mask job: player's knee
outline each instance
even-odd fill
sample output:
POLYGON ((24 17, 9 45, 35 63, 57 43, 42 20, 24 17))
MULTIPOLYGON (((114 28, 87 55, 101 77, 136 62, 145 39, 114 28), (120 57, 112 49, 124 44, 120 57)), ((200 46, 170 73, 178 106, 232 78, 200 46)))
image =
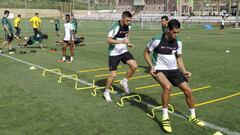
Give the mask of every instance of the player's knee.
POLYGON ((191 89, 188 89, 183 91, 186 97, 187 96, 191 96, 192 94, 192 93, 191 89))
POLYGON ((169 92, 170 94, 171 89, 171 85, 164 85, 163 88, 164 92, 169 92))
POLYGON ((116 79, 116 73, 112 73, 111 72, 110 77, 114 79, 115 77, 116 79))
POLYGON ((136 69, 137 71, 138 66, 139 65, 135 64, 131 66, 131 69, 135 71, 136 69))

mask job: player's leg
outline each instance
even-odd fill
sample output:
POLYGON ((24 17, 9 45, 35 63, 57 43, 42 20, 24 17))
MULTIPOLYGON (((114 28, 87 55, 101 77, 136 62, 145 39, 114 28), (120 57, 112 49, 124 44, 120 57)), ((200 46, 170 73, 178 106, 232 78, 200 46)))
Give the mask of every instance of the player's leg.
POLYGON ((65 62, 66 60, 66 50, 68 45, 68 41, 63 41, 63 42, 62 46, 63 44, 62 49, 62 59, 60 60, 57 61, 59 62, 65 62))
POLYGON ((135 72, 138 66, 136 61, 134 59, 132 55, 128 52, 124 54, 123 55, 122 61, 124 64, 128 64, 129 67, 127 72, 124 78, 124 79, 121 80, 120 83, 123 87, 126 93, 129 93, 130 91, 128 87, 128 80, 135 72))
POLYGON ((166 73, 164 74, 163 72, 159 71, 156 72, 156 77, 155 77, 157 81, 158 82, 159 82, 163 90, 162 94, 162 98, 163 114, 162 119, 163 129, 167 132, 172 132, 172 129, 170 123, 168 112, 168 104, 169 104, 171 88, 172 86, 170 82, 166 76, 165 74, 168 74, 166 73))
MULTIPOLYGON (((192 91, 187 82, 184 82, 179 85, 178 86, 183 92, 185 94, 185 98, 186 102, 187 103, 189 108, 192 109, 190 108, 195 108, 194 103, 192 92, 192 91)), ((194 116, 196 115, 194 114, 193 114, 194 116)))
POLYGON ((20 37, 21 29, 22 28, 18 27, 18 31, 17 35, 18 39, 20 37))
POLYGON ((110 95, 110 87, 112 84, 112 83, 114 80, 117 74, 117 66, 119 65, 121 57, 119 56, 109 56, 108 62, 110 73, 107 79, 106 83, 105 92, 104 90, 103 95, 106 101, 110 102, 112 101, 110 95))
POLYGON ((0 48, 0 53, 2 53, 2 49, 8 44, 9 40, 9 36, 6 32, 5 35, 5 40, 2 44, 0 48))
POLYGON ((17 37, 18 33, 18 28, 16 27, 14 27, 16 31, 14 35, 14 38, 15 36, 18 40, 18 35, 17 37))
POLYGON ((193 122, 198 125, 203 126, 205 125, 204 122, 198 119, 197 118, 195 111, 194 100, 192 93, 192 91, 187 82, 184 82, 179 85, 177 86, 184 92, 185 96, 185 99, 189 107, 190 113, 189 121, 193 122))
POLYGON ((70 61, 69 59, 68 63, 72 63, 73 62, 74 52, 74 43, 71 41, 69 44, 70 49, 70 53, 71 57, 70 55, 70 61))

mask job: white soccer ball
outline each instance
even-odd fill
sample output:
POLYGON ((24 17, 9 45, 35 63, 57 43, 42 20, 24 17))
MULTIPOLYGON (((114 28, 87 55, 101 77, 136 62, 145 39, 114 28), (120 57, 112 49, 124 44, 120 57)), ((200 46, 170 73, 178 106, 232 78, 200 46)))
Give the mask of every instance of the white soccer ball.
POLYGON ((228 50, 224 51, 227 53, 230 53, 230 51, 228 50))
POLYGON ((24 40, 28 40, 28 37, 24 37, 24 40))

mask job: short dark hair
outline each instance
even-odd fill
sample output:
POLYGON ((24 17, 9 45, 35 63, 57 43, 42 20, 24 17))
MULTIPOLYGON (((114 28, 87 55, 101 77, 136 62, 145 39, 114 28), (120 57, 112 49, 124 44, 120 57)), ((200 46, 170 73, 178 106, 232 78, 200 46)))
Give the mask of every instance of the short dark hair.
POLYGON ((35 15, 39 15, 39 13, 35 13, 35 15))
POLYGON ((9 10, 5 10, 4 13, 4 15, 9 14, 11 12, 9 10))
POLYGON ((19 15, 18 13, 18 17, 21 17, 20 13, 19 15))
POLYGON ((122 13, 122 17, 130 17, 131 19, 132 15, 129 11, 125 11, 122 13))
POLYGON ((168 16, 165 15, 161 17, 161 20, 164 19, 167 21, 169 20, 168 16))
POLYGON ((44 39, 48 39, 48 35, 47 34, 43 34, 42 37, 44 39))
POLYGON ((173 28, 179 29, 181 26, 180 22, 176 19, 173 19, 168 22, 168 26, 169 30, 175 29, 173 28))
POLYGON ((70 14, 66 14, 65 17, 69 16, 70 18, 70 14))

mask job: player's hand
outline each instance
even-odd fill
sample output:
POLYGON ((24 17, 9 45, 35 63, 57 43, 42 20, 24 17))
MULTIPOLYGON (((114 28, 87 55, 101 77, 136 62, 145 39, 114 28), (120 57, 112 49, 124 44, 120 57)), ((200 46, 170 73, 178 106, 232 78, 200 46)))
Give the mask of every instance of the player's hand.
POLYGON ((186 72, 183 72, 184 76, 187 78, 191 77, 192 73, 188 71, 184 71, 186 72))
POLYGON ((134 45, 129 43, 127 44, 129 48, 133 49, 134 47, 134 45))
POLYGON ((152 67, 149 73, 153 76, 156 77, 156 69, 155 71, 154 67, 152 67))
POLYGON ((12 37, 11 33, 8 33, 9 37, 12 37))

